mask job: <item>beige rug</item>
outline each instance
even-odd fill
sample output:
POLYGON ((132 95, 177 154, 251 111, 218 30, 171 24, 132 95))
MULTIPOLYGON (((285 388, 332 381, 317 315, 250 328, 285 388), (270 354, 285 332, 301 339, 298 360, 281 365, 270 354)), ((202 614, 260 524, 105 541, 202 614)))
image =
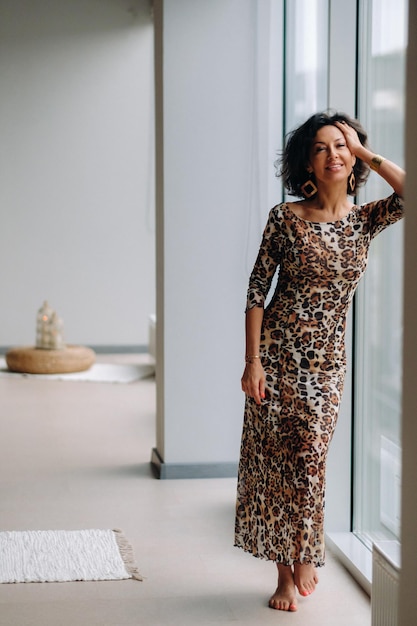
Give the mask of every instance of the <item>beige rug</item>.
POLYGON ((0 377, 26 377, 36 379, 44 379, 70 381, 101 382, 116 383, 130 383, 135 381, 153 376, 155 372, 155 365, 147 364, 115 364, 95 363, 92 367, 87 370, 82 372, 59 374, 29 374, 13 372, 8 370, 6 361, 4 357, 0 357, 0 377))
POLYGON ((96 530, 82 530, 8 531, 0 532, 0 583, 58 582, 119 580, 130 579, 143 580, 134 562, 132 549, 120 530, 96 530))

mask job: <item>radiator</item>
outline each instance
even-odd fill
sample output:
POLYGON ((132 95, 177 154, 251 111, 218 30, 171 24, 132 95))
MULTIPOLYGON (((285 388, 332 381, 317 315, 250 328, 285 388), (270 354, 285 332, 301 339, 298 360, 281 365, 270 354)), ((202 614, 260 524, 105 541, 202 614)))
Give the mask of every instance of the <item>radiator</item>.
POLYGON ((373 545, 372 568, 372 593, 371 597, 372 617, 372 626, 398 626, 398 605, 399 583, 400 561, 400 544, 395 541, 382 541, 373 545))

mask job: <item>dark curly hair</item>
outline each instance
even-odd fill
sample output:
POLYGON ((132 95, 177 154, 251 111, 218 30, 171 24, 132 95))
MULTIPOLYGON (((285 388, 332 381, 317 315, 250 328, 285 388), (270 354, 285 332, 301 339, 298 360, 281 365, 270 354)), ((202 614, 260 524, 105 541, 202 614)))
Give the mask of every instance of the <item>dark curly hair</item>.
MULTIPOLYGON (((362 144, 367 147, 367 134, 359 122, 340 112, 322 112, 313 115, 307 121, 287 135, 284 149, 281 156, 276 163, 277 171, 277 176, 281 176, 285 187, 292 196, 304 197, 301 188, 304 183, 311 178, 307 171, 307 167, 310 159, 310 153, 313 141, 319 129, 327 125, 335 125, 335 122, 345 122, 355 129, 362 144)), ((356 181, 353 191, 348 187, 348 194, 355 195, 358 188, 365 183, 369 175, 369 166, 361 160, 357 158, 353 169, 356 181)))

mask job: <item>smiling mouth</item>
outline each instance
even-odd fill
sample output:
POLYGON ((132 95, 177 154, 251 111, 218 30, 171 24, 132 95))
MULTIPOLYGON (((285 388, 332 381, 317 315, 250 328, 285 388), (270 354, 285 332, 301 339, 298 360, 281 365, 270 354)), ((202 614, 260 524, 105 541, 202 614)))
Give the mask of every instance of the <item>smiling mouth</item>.
POLYGON ((328 165, 326 169, 331 170, 338 170, 342 168, 342 164, 338 163, 336 164, 328 165))

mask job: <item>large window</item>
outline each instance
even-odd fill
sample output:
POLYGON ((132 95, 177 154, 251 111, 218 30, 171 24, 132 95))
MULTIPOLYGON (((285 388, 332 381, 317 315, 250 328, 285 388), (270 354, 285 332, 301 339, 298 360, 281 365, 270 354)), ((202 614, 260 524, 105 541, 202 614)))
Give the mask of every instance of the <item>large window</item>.
MULTIPOLYGON (((350 507, 351 481, 351 459, 354 477, 353 494, 353 532, 369 549, 375 540, 399 538, 400 512, 401 449, 400 444, 402 297, 402 246, 403 224, 399 223, 378 236, 372 244, 368 270, 355 296, 353 341, 349 322, 348 349, 354 344, 354 359, 348 358, 349 369, 339 421, 330 455, 336 450, 337 460, 329 458, 331 469, 327 477, 330 497, 326 503, 328 531, 335 542, 342 541, 341 549, 350 559, 351 523, 350 507), (350 457, 351 402, 353 396, 354 454, 350 457)), ((404 123, 405 57, 407 22, 407 0, 363 0, 342 3, 331 3, 327 0, 286 0, 285 5, 285 40, 284 128, 287 133, 315 112, 332 107, 357 116, 368 131, 371 148, 402 165, 404 158, 404 123), (358 36, 358 58, 352 40, 358 36)), ((393 190, 373 171, 358 201, 362 202, 388 196, 393 190)))
MULTIPOLYGON (((400 447, 402 292, 402 223, 400 223, 388 229, 373 241, 368 271, 358 290, 355 315, 355 422, 354 463, 354 532, 369 548, 374 540, 399 538, 400 518, 400 476, 401 472, 400 447)), ((406 0, 374 0, 360 3, 359 62, 359 117, 369 133, 371 148, 402 165, 404 158, 404 100, 405 88, 406 0)), ((364 201, 387 196, 392 191, 377 174, 372 173, 360 200, 364 201)))

